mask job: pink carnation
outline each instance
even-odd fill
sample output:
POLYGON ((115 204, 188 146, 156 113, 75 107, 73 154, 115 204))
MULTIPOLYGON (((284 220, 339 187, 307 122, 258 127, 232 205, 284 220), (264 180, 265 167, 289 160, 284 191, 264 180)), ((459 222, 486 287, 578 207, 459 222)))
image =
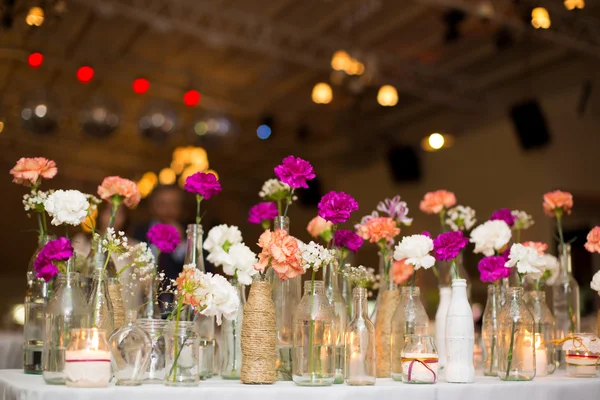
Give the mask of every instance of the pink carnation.
POLYGON ((179 233, 177 229, 171 225, 161 224, 156 224, 150 228, 147 234, 150 244, 155 246, 163 253, 172 253, 177 247, 181 242, 181 238, 179 233))
POLYGON ((549 192, 543 195, 543 206, 545 213, 549 216, 555 216, 556 211, 560 210, 566 214, 570 214, 573 206, 573 197, 571 193, 558 191, 549 192))
POLYGON ((528 247, 534 248, 539 253, 537 254, 543 255, 546 250, 548 249, 548 245, 542 242, 537 242, 529 241, 523 243, 523 246, 528 247))
POLYGON ((37 157, 35 158, 23 158, 19 159, 15 166, 9 171, 13 176, 13 182, 27 186, 33 185, 38 186, 41 182, 41 178, 50 179, 56 176, 58 170, 55 162, 42 157, 37 157))
POLYGON ((590 252, 595 252, 600 253, 600 226, 596 226, 588 233, 587 237, 587 241, 585 245, 586 250, 590 252))
POLYGON ((123 202, 128 208, 133 209, 137 207, 141 199, 141 195, 136 183, 130 180, 116 176, 111 176, 104 179, 102 183, 98 188, 98 194, 102 199, 110 202, 117 196, 122 199, 123 202))
POLYGON ((317 216, 308 223, 307 228, 308 233, 314 238, 318 238, 325 232, 332 229, 333 223, 327 221, 319 216, 317 216))
POLYGON ((259 237, 258 245, 262 248, 262 252, 258 256, 259 260, 254 268, 259 271, 264 272, 270 265, 281 280, 286 280, 303 274, 304 270, 301 265, 299 253, 298 241, 284 230, 278 230, 274 232, 267 230, 259 237))
POLYGON ((363 239, 368 240, 372 243, 376 243, 382 240, 389 242, 395 237, 400 234, 400 228, 398 228, 396 223, 391 217, 377 217, 368 220, 364 225, 360 225, 357 230, 358 235, 363 239))
POLYGON ((453 207, 456 203, 456 198, 454 193, 444 190, 440 190, 432 192, 426 193, 423 200, 421 200, 420 205, 420 210, 425 213, 430 214, 439 214, 444 208, 447 209, 453 207))

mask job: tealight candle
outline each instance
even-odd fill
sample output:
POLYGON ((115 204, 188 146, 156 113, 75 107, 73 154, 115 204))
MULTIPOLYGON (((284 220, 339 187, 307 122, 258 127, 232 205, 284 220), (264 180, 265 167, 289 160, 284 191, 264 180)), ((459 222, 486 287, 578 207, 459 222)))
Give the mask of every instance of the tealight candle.
POLYGON ((90 388, 107 387, 112 376, 111 371, 111 356, 105 336, 105 331, 92 328, 94 329, 73 329, 71 333, 71 340, 68 348, 65 352, 65 366, 64 370, 66 377, 66 385, 72 387, 85 387, 90 388))
POLYGON ((597 377, 597 366, 599 359, 598 355, 587 352, 583 352, 568 350, 566 353, 567 375, 575 377, 597 377))
POLYGON ((438 355, 434 353, 403 353, 401 361, 402 365, 403 381, 410 383, 434 383, 437 381, 438 367, 438 355))

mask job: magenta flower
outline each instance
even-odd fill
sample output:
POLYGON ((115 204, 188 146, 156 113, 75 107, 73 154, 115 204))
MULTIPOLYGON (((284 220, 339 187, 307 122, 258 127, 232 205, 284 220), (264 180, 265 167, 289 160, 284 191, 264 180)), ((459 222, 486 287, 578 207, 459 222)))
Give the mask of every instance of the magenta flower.
POLYGON ((504 256, 488 256, 490 257, 485 257, 479 261, 478 266, 480 273, 480 278, 482 282, 488 282, 492 283, 499 280, 503 278, 509 278, 511 269, 505 267, 506 259, 504 256))
POLYGON ((260 224, 266 220, 272 220, 278 216, 278 211, 277 206, 275 202, 261 202, 254 206, 249 210, 249 215, 248 222, 254 224, 260 224))
POLYGON ((177 247, 181 242, 181 238, 179 233, 177 229, 171 225, 161 224, 156 224, 150 228, 147 234, 150 244, 156 246, 161 253, 172 253, 177 247))
POLYGON ((34 262, 34 268, 36 272, 36 277, 41 278, 48 282, 56 275, 61 272, 55 262, 64 262, 70 259, 73 255, 73 248, 70 241, 64 237, 60 237, 60 238, 50 241, 46 244, 38 254, 34 262))
POLYGON ((469 240, 465 238, 462 231, 453 231, 440 234, 433 242, 434 244, 434 255, 437 260, 444 261, 450 261, 456 258, 462 249, 468 244, 469 240))
POLYGON ((489 220, 501 220, 505 222, 511 227, 515 224, 516 216, 513 216, 511 210, 507 208, 501 208, 503 209, 496 210, 492 215, 489 220))
POLYGON ((274 171, 279 180, 289 185, 293 189, 304 188, 308 188, 307 180, 313 180, 316 176, 313 168, 309 162, 300 158, 296 157, 290 155, 282 160, 282 164, 275 167, 274 171))
POLYGON ((336 247, 345 248, 354 253, 356 253, 363 244, 364 240, 360 236, 354 232, 350 230, 344 229, 340 229, 335 232, 334 239, 334 244, 336 247))
POLYGON ((343 192, 339 192, 331 191, 322 197, 318 205, 318 215, 322 217, 322 218, 335 224, 343 223, 349 220, 351 213, 359 208, 358 203, 350 195, 343 192))
POLYGON ((208 199, 211 197, 220 193, 222 189, 220 183, 214 174, 201 172, 197 172, 187 178, 185 183, 184 188, 188 192, 202 196, 203 199, 208 199))

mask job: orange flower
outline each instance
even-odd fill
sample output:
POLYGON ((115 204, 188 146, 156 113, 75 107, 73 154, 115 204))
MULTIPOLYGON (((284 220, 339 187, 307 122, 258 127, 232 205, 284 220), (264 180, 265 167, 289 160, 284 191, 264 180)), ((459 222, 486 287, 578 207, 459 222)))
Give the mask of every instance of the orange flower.
POLYGON ((537 242, 529 241, 523 243, 523 246, 528 247, 534 248, 541 255, 543 255, 546 250, 548 249, 548 245, 542 242, 537 242))
POLYGON ((263 249, 259 256, 259 262, 253 267, 257 270, 263 272, 270 264, 281 280, 285 280, 295 277, 305 272, 300 263, 298 242, 294 237, 289 235, 285 230, 278 230, 274 232, 268 230, 263 233, 259 239, 258 245, 263 249))
POLYGON ((588 233, 587 238, 587 242, 585 245, 586 250, 590 252, 595 252, 600 253, 600 226, 596 226, 588 233))
POLYGON ((545 213, 549 216, 555 216, 556 210, 561 210, 569 215, 573 206, 573 197, 571 193, 559 191, 549 192, 543 195, 543 206, 545 213))
POLYGON ((454 193, 444 190, 437 190, 439 191, 430 192, 426 193, 423 200, 420 203, 419 209, 423 212, 429 214, 438 214, 445 208, 447 209, 454 206, 456 203, 456 198, 454 193))
POLYGON ((135 208, 139 203, 142 198, 136 183, 130 180, 115 176, 111 176, 104 179, 102 183, 98 188, 98 194, 103 200, 112 201, 114 196, 118 196, 122 198, 125 205, 131 209, 135 208))
POLYGON ((363 239, 368 240, 372 243, 376 243, 384 239, 388 242, 400 233, 400 228, 397 227, 396 223, 392 218, 386 217, 376 217, 368 220, 365 224, 358 226, 357 231, 358 235, 362 237, 363 239))
POLYGON ((308 233, 314 238, 318 238, 326 231, 331 229, 333 225, 331 222, 327 221, 319 216, 317 216, 308 223, 307 228, 308 233))
POLYGON ((395 283, 399 285, 407 281, 411 278, 414 273, 414 268, 412 265, 405 263, 405 260, 398 260, 393 263, 392 268, 392 278, 395 283))
POLYGON ((201 285, 200 278, 198 275, 199 271, 194 267, 187 264, 179 274, 175 281, 175 285, 179 294, 183 296, 183 304, 197 307, 201 305, 202 300, 201 296, 198 295, 197 290, 201 285))
POLYGON ((19 159, 15 166, 9 171, 13 176, 13 183, 22 184, 26 186, 34 185, 38 186, 40 182, 40 178, 49 179, 53 178, 57 173, 57 167, 55 162, 42 157, 38 157, 34 158, 23 158, 19 159))

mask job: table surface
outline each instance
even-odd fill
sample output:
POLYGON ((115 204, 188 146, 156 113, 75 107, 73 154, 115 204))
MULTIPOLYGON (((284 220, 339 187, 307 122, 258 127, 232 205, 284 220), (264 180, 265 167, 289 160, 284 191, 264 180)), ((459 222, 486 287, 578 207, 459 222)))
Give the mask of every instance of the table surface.
POLYGON ((292 382, 278 382, 273 385, 244 385, 237 381, 227 381, 216 378, 201 382, 198 387, 186 388, 174 388, 161 385, 144 385, 136 387, 119 387, 112 385, 107 388, 97 389, 85 389, 46 385, 41 376, 25 375, 21 370, 0 370, 0 392, 3 400, 161 400, 174 396, 193 396, 197 398, 225 400, 307 400, 318 399, 313 396, 327 396, 327 400, 357 399, 397 400, 399 395, 404 399, 427 400, 468 400, 472 399, 499 400, 590 400, 598 398, 600 391, 600 378, 570 378, 561 373, 527 382, 504 382, 496 378, 479 376, 474 384, 451 384, 443 382, 432 385, 414 385, 395 382, 390 379, 378 379, 375 387, 355 387, 343 385, 335 385, 331 387, 298 387, 292 382))

